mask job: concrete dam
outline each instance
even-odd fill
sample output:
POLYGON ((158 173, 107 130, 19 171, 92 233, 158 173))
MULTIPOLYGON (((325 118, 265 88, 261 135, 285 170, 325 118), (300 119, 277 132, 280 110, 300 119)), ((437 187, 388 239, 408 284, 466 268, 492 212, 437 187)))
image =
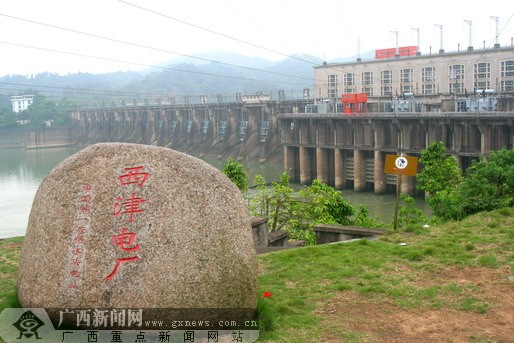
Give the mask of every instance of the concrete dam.
MULTIPOLYGON (((306 106, 312 105, 313 99, 287 100, 269 100, 257 96, 247 102, 141 105, 76 109, 71 114, 70 136, 73 144, 90 144, 100 142, 128 142, 164 146, 199 157, 210 155, 224 160, 230 157, 241 159, 283 162, 285 171, 289 172, 292 181, 307 184, 316 178, 338 188, 352 188, 358 191, 372 191, 378 194, 393 191, 396 186, 396 176, 384 175, 385 154, 403 153, 416 156, 433 141, 442 141, 448 148, 450 154, 456 156, 462 168, 467 168, 473 160, 481 156, 487 157, 490 151, 505 148, 512 149, 514 144, 514 112, 404 112, 400 113, 384 112, 344 115, 340 113, 305 113, 306 106)), ((415 194, 415 178, 403 176, 402 181, 402 191, 408 194, 415 194)))
POLYGON ((271 159, 281 162, 283 140, 279 114, 302 112, 306 104, 313 100, 292 100, 266 101, 256 97, 247 101, 221 104, 197 104, 126 106, 106 108, 87 108, 75 110, 71 114, 71 130, 76 144, 88 144, 100 142, 126 142, 156 145, 170 148, 196 156, 214 155, 222 159, 230 157, 257 160, 264 162, 271 159))

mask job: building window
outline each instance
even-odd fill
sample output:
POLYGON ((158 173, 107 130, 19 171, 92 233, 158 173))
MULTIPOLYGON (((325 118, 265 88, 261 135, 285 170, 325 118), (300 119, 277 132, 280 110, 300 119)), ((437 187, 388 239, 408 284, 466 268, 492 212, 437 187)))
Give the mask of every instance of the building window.
POLYGON ((466 101, 462 100, 458 100, 460 101, 457 101, 457 112, 466 112, 468 110, 467 106, 466 101))
POLYGON ((384 70, 382 71, 381 72, 381 84, 384 85, 392 84, 393 80, 392 79, 392 71, 390 70, 384 70))
POLYGON ((475 79, 483 79, 490 78, 490 71, 491 73, 490 67, 490 63, 478 63, 474 65, 474 74, 475 79))
POLYGON ((384 96, 391 96, 392 94, 392 87, 390 86, 382 86, 381 89, 381 95, 384 96))
POLYGON ((368 94, 368 96, 372 96, 374 95, 373 92, 373 87, 371 86, 367 87, 363 87, 362 89, 362 93, 363 92, 368 94))
POLYGON ((332 99, 334 99, 338 97, 337 90, 335 89, 329 89, 328 92, 328 97, 332 99))
POLYGON ((363 72, 362 75, 362 92, 367 93, 369 97, 370 96, 373 96, 373 72, 363 72))
POLYGON ((501 77, 510 77, 514 76, 514 60, 510 60, 512 61, 505 61, 501 62, 501 77))
POLYGON ((393 82, 393 74, 391 70, 384 70, 382 71, 381 72, 381 95, 384 96, 388 96, 392 95, 392 86, 391 86, 393 82))
POLYGON ((426 68, 422 68, 422 82, 431 82, 436 80, 436 72, 434 67, 424 67, 426 68))
POLYGON ((368 86, 373 84, 373 72, 363 72, 362 75, 362 82, 363 86, 368 86))
POLYGON ((477 81, 476 84, 476 90, 490 89, 490 81, 477 81))
POLYGON ((463 80, 464 78, 464 65, 450 65, 449 68, 449 78, 451 81, 454 80, 463 80))
POLYGON ((464 92, 464 84, 459 82, 451 82, 449 85, 450 94, 451 93, 455 93, 453 94, 462 93, 464 92))
POLYGON ((402 92, 403 94, 408 93, 413 93, 413 86, 411 85, 402 85, 402 92))
POLYGON ((400 72, 400 79, 401 83, 412 83, 413 81, 413 69, 401 69, 400 72))
POLYGON ((345 75, 344 73, 344 86, 346 87, 353 86, 355 85, 354 74, 350 73, 346 73, 345 75))
POLYGON ((506 81, 501 81, 500 84, 501 91, 506 92, 514 92, 514 80, 504 80, 506 81))
POLYGON ((423 84, 422 87, 422 94, 425 95, 431 95, 436 93, 436 88, 435 84, 423 84))
POLYGON ((330 74, 332 75, 328 75, 328 97, 331 98, 337 98, 338 88, 338 76, 334 74, 330 74))
POLYGON ((328 75, 328 86, 331 87, 337 87, 338 80, 337 75, 331 74, 333 75, 328 75))
POLYGON ((355 91, 355 78, 353 73, 346 73, 343 78, 344 88, 344 93, 354 93, 355 91))

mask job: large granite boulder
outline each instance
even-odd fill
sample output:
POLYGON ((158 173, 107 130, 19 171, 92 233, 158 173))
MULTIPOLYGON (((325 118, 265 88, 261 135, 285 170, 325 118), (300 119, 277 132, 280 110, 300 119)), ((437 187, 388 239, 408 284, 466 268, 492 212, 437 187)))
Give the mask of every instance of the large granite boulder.
POLYGON ((35 197, 21 254, 17 284, 20 304, 24 307, 67 308, 255 308, 257 299, 257 265, 249 217, 243 197, 234 184, 219 171, 201 160, 170 149, 145 145, 118 143, 94 144, 68 158, 54 168, 42 182, 35 197))

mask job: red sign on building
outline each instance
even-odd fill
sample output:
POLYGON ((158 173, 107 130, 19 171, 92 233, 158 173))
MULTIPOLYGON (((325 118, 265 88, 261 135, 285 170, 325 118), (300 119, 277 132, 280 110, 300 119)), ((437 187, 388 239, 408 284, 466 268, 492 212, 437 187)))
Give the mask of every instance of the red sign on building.
MULTIPOLYGON (((379 49, 375 50, 375 59, 382 59, 395 58, 397 53, 396 48, 388 48, 384 49, 379 49)), ((403 47, 399 47, 398 49, 398 53, 399 57, 415 56, 416 55, 418 50, 416 46, 405 46, 403 47)))

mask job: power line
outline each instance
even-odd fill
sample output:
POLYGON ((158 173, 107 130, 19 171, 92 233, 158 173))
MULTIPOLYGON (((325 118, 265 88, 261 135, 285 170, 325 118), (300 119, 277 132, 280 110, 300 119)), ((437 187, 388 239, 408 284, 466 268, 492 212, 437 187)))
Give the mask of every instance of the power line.
MULTIPOLYGON (((116 93, 122 95, 142 95, 155 96, 155 93, 139 92, 117 91, 93 89, 85 88, 63 87, 44 85, 37 85, 20 83, 4 82, 0 82, 0 85, 6 85, 24 87, 46 88, 51 89, 58 90, 62 90, 68 92, 70 91, 84 93, 100 93, 109 94, 116 93)), ((13 90, 19 90, 18 88, 13 90)))
MULTIPOLYGON (((143 7, 124 0, 117 0, 120 2, 125 4, 156 15, 190 26, 222 37, 230 39, 237 42, 270 52, 287 57, 293 59, 315 66, 319 66, 319 63, 314 62, 303 59, 271 49, 241 39, 200 26, 162 13, 143 7)), ((330 66, 329 65, 327 69, 338 70, 330 66)), ((324 82, 326 81, 317 80, 320 82, 324 82)))
MULTIPOLYGON (((198 95, 169 93, 163 92, 158 93, 140 92, 134 92, 118 90, 81 88, 69 87, 63 87, 44 85, 39 85, 22 83, 6 82, 0 82, 0 89, 9 91, 40 92, 45 94, 52 93, 68 98, 81 99, 91 99, 102 100, 97 97, 104 97, 108 99, 118 99, 137 98, 156 99, 188 97, 192 98, 199 97, 212 97, 216 98, 221 94, 206 94, 198 95), (1 87, 2 85, 10 86, 12 87, 1 87), (71 95, 73 94, 78 94, 83 96, 71 95)), ((220 93, 224 96, 229 97, 236 96, 238 93, 220 93)), ((301 92, 303 93, 304 89, 300 89, 298 90, 290 90, 301 92)))
MULTIPOLYGON (((91 100, 98 99, 98 97, 102 94, 96 94, 96 98, 94 93, 90 96, 89 96, 79 93, 71 92, 73 93, 62 93, 62 91, 52 90, 44 90, 44 94, 43 92, 39 93, 41 91, 32 89, 30 90, 33 91, 38 92, 35 94, 41 94, 50 96, 54 99, 58 97, 62 98, 71 99, 80 99, 91 100)), ((0 90, 7 91, 20 91, 20 89, 18 88, 10 88, 0 87, 0 90)), ((108 99, 107 97, 104 99, 108 99)))
POLYGON ((239 38, 238 38, 209 29, 189 22, 176 18, 170 16, 147 8, 134 4, 124 0, 117 0, 120 2, 125 4, 156 15, 190 26, 195 28, 201 30, 232 40, 237 42, 280 55, 310 64, 311 65, 319 65, 317 63, 286 54, 273 49, 267 48, 263 46, 252 43, 239 38))
MULTIPOLYGON (((118 96, 135 97, 133 96, 142 97, 159 97, 163 96, 170 97, 178 97, 187 96, 184 94, 167 93, 133 92, 120 90, 98 89, 52 86, 21 83, 5 82, 0 82, 0 85, 13 86, 10 88, 0 87, 0 89, 12 91, 41 91, 47 93, 54 93, 63 95, 72 94, 78 94, 96 96, 118 96)), ((89 98, 88 96, 83 98, 89 98)))
MULTIPOLYGON (((184 69, 167 67, 152 65, 136 62, 110 58, 89 55, 72 52, 33 46, 10 42, 0 41, 3 44, 39 50, 50 52, 94 59, 102 60, 112 62, 128 64, 146 67, 149 68, 154 68, 163 70, 176 71, 207 76, 211 76, 231 79, 235 79, 247 81, 253 81, 267 83, 277 83, 277 81, 256 79, 238 76, 233 76, 210 73, 205 72, 188 70, 184 69)), ((281 81, 279 82, 284 84, 299 85, 306 85, 292 82, 281 81)))
POLYGON ((122 44, 155 51, 167 53, 189 58, 233 67, 281 76, 284 76, 314 81, 314 79, 305 77, 281 73, 260 69, 228 63, 185 54, 140 44, 128 42, 123 40, 99 35, 85 32, 77 30, 40 22, 24 18, 14 16, 2 13, 0 15, 9 18, 47 27, 83 35, 96 38, 110 41, 122 44))

